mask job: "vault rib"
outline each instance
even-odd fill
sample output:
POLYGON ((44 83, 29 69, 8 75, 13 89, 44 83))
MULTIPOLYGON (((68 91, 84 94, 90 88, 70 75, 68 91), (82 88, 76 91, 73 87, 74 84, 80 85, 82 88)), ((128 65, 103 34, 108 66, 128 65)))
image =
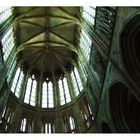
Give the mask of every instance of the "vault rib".
POLYGON ((24 13, 22 15, 18 16, 19 17, 15 19, 15 21, 20 19, 24 17, 25 15, 29 13, 33 10, 37 8, 38 7, 34 7, 24 13))
POLYGON ((74 60, 68 57, 60 52, 59 52, 56 50, 53 51, 61 55, 64 59, 68 61, 74 66, 76 66, 76 64, 74 60))
POLYGON ((44 27, 38 24, 32 22, 21 20, 23 21, 17 21, 20 23, 24 23, 36 26, 44 29, 44 27))

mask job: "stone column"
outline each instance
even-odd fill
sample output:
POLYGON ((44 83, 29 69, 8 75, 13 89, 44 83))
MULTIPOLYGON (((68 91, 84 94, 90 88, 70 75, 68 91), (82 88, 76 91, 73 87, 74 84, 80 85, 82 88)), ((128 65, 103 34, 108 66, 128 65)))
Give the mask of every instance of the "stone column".
POLYGON ((12 129, 10 131, 11 133, 15 133, 19 132, 20 128, 21 120, 22 115, 21 117, 22 113, 22 104, 19 104, 16 108, 16 110, 15 110, 13 118, 11 123, 12 125, 12 129))
POLYGON ((43 79, 43 71, 41 71, 40 75, 37 80, 37 88, 36 93, 37 97, 36 95, 37 99, 36 98, 37 105, 36 103, 37 107, 37 108, 41 108, 42 106, 42 93, 43 79))
POLYGON ((73 115, 75 123, 75 128, 76 126, 77 133, 80 133, 85 131, 84 125, 83 121, 84 122, 83 116, 81 112, 81 110, 78 103, 77 103, 73 105, 73 115))

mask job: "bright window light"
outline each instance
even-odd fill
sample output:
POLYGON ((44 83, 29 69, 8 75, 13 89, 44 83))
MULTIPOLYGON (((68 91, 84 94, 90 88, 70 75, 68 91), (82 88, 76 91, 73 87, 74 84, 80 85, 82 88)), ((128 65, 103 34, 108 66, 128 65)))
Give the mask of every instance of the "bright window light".
POLYGON ((69 121, 71 130, 74 130, 75 128, 75 123, 73 118, 71 117, 70 116, 69 121))
POLYGON ((81 50, 82 48, 83 54, 85 55, 85 59, 86 57, 89 62, 91 48, 92 42, 90 38, 89 38, 87 33, 82 29, 81 32, 80 45, 81 50))
POLYGON ((65 99, 67 103, 71 101, 70 93, 69 92, 68 84, 66 78, 64 76, 63 81, 64 85, 65 97, 67 99, 65 99))
POLYGON ((53 88, 52 82, 49 82, 48 85, 48 102, 49 102, 48 106, 49 108, 53 108, 54 106, 54 101, 53 88))
POLYGON ((47 99, 47 83, 45 82, 43 83, 42 96, 42 106, 43 108, 47 108, 47 102, 48 104, 47 99))
POLYGON ((11 88, 11 90, 18 98, 20 94, 20 92, 21 86, 23 81, 24 75, 22 71, 21 72, 20 68, 18 68, 15 75, 11 88))
POLYGON ((22 118, 21 124, 20 131, 25 132, 26 126, 26 118, 24 118, 23 120, 22 118))
POLYGON ((36 80, 33 80, 32 87, 31 96, 30 100, 30 104, 33 106, 35 106, 36 94, 36 88, 37 84, 36 80))
POLYGON ((83 88, 81 80, 78 72, 76 68, 74 68, 74 70, 77 81, 79 87, 80 93, 83 89, 83 88))
POLYGON ((65 95, 63 85, 62 79, 60 79, 59 82, 59 87, 60 101, 61 105, 64 105, 66 103, 65 100, 65 95))
POLYGON ((87 21, 94 25, 95 20, 95 16, 96 10, 95 12, 96 9, 90 6, 88 7, 83 7, 83 16, 85 19, 87 21))
POLYGON ((71 101, 70 93, 69 90, 67 80, 65 76, 64 78, 59 80, 59 89, 60 97, 60 101, 61 105, 63 105, 71 101))
POLYGON ((79 74, 76 67, 75 69, 74 67, 74 71, 71 72, 71 76, 73 83, 74 91, 76 96, 78 96, 83 89, 83 87, 79 74))
MULTIPOLYGON (((31 98, 35 97, 34 96, 34 94, 33 92, 33 97, 31 97, 32 93, 32 89, 31 90, 33 83, 33 81, 31 77, 28 79, 28 80, 26 88, 25 96, 24 101, 25 103, 30 104, 34 106, 34 104, 33 100, 34 102, 33 98, 31 102, 31 98)), ((34 89, 33 91, 34 92, 34 89)))
POLYGON ((46 123, 45 126, 45 133, 52 133, 51 128, 51 124, 50 123, 46 123))
POLYGON ((79 95, 79 91, 77 83, 74 72, 72 70, 71 75, 71 76, 73 84, 74 92, 77 97, 79 95))
POLYGON ((12 12, 11 7, 0 7, 0 24, 2 24, 6 19, 12 15, 12 12))
POLYGON ((4 55, 4 61, 6 61, 14 46, 14 42, 13 33, 13 29, 12 26, 4 36, 2 39, 2 44, 3 48, 2 48, 4 55))
POLYGON ((54 98, 53 89, 53 85, 51 81, 47 82, 45 82, 43 83, 42 96, 42 107, 45 108, 54 108, 54 98))

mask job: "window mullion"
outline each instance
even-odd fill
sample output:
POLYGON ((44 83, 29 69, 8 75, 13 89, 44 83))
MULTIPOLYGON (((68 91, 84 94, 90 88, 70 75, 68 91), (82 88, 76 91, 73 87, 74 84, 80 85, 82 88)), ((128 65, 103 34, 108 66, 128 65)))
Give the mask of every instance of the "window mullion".
POLYGON ((33 79, 30 87, 30 94, 29 99, 29 103, 30 105, 32 93, 33 81, 33 79))

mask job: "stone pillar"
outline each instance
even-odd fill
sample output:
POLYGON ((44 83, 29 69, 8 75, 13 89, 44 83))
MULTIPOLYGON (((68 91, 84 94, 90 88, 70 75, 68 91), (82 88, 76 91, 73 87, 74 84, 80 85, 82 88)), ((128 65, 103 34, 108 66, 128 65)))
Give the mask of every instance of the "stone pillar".
POLYGON ((81 112, 81 110, 79 106, 79 104, 74 104, 73 107, 73 113, 74 117, 73 115, 75 122, 75 126, 78 134, 79 133, 86 131, 85 130, 84 125, 83 121, 84 122, 83 116, 81 112))
POLYGON ((54 105, 56 110, 59 110, 60 108, 60 99, 58 98, 60 98, 59 94, 59 90, 58 81, 56 78, 55 73, 54 75, 54 71, 53 70, 52 75, 53 88, 54 98, 54 105))
POLYGON ((35 114, 35 115, 32 122, 33 126, 33 133, 41 133, 41 129, 42 123, 41 122, 40 111, 37 111, 35 114))
POLYGON ((14 115, 11 123, 12 125, 12 129, 10 131, 11 133, 15 133, 19 132, 20 128, 21 120, 22 115, 21 117, 22 113, 22 104, 19 104, 16 108, 16 112, 15 110, 14 115))
POLYGON ((42 132, 41 129, 42 125, 41 120, 42 122, 41 118, 41 114, 42 102, 42 87, 43 75, 43 71, 41 71, 40 75, 37 79, 37 83, 36 96, 36 110, 37 110, 33 119, 32 124, 33 127, 32 132, 35 133, 41 133, 42 132))
POLYGON ((56 117, 54 122, 55 126, 55 133, 63 133, 63 121, 62 116, 60 112, 60 110, 56 112, 56 117))
POLYGON ((53 70, 52 74, 53 86, 54 100, 55 114, 56 117, 55 118, 54 123, 55 127, 54 125, 55 131, 55 133, 59 133, 62 132, 62 120, 61 116, 60 111, 61 106, 60 101, 59 89, 58 80, 55 75, 53 70))
POLYGON ((42 107, 42 93, 43 79, 43 71, 41 71, 40 76, 39 78, 38 76, 37 84, 37 88, 36 93, 37 97, 36 95, 37 99, 36 101, 37 103, 37 107, 40 108, 42 107))

